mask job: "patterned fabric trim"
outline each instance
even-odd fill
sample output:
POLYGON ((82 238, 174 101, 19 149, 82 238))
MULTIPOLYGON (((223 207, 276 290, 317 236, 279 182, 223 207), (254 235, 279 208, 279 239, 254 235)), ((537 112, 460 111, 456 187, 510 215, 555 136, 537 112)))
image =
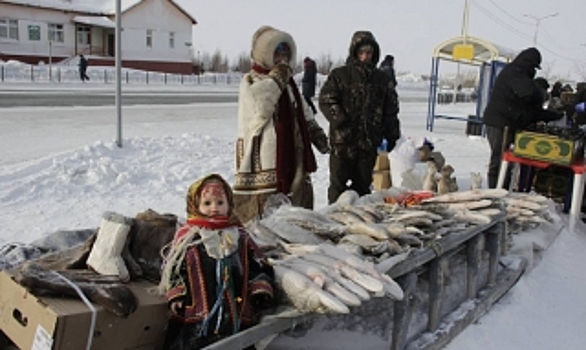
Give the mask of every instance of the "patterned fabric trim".
POLYGON ((266 170, 258 173, 241 173, 235 174, 233 190, 236 191, 256 191, 262 192, 262 190, 268 190, 276 188, 276 170, 266 170))
POLYGON ((264 294, 268 294, 269 296, 273 297, 273 289, 269 282, 262 280, 257 280, 259 281, 254 281, 250 283, 250 295, 264 294))
POLYGON ((237 170, 240 169, 243 157, 244 157, 244 141, 242 138, 238 138, 236 145, 236 168, 237 170))
POLYGON ((260 156, 261 152, 262 134, 261 135, 255 136, 252 139, 252 167, 251 171, 254 172, 261 172, 262 170, 262 166, 260 156))
POLYGON ((182 285, 171 288, 167 293, 167 300, 171 301, 179 297, 181 297, 185 295, 186 293, 186 288, 182 285))

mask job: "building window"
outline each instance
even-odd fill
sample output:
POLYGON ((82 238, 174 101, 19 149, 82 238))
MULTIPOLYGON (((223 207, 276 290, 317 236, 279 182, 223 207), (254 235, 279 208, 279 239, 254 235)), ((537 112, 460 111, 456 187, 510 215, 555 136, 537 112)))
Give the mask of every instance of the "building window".
POLYGON ((49 23, 48 26, 48 40, 52 42, 60 43, 64 43, 64 34, 63 25, 61 24, 55 24, 49 23))
POLYGON ((90 38, 91 28, 86 26, 78 26, 77 29, 77 43, 81 45, 89 45, 90 43, 90 38))
POLYGON ((18 40, 18 21, 12 19, 0 18, 0 39, 5 39, 18 40))
POLYGON ((31 41, 40 41, 41 39, 41 33, 40 26, 38 25, 29 25, 28 28, 28 39, 31 41))
POLYGON ((152 43, 153 45, 152 38, 152 30, 148 29, 147 28, 146 35, 146 45, 148 48, 152 48, 152 43))
POLYGON ((174 32, 170 32, 169 35, 169 46, 172 50, 175 46, 175 34, 174 32))

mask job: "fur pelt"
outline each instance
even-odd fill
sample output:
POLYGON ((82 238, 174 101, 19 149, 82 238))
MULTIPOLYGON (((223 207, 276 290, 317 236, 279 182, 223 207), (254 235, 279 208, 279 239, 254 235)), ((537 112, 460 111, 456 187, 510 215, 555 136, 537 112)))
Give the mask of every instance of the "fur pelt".
MULTIPOLYGON (((126 317, 136 310, 137 305, 137 301, 135 296, 131 290, 120 282, 118 278, 114 276, 103 276, 89 270, 64 270, 58 272, 79 287, 89 300, 101 306, 106 310, 120 317, 126 317)), ((30 261, 22 265, 16 277, 17 282, 28 289, 35 295, 48 295, 78 297, 77 292, 66 282, 53 272, 44 268, 34 262, 30 261)))
POLYGON ((140 270, 140 274, 137 275, 137 269, 130 268, 131 275, 131 279, 142 277, 150 281, 158 283, 161 277, 160 272, 163 261, 161 250, 172 240, 177 228, 177 217, 172 214, 161 214, 151 209, 147 210, 136 215, 133 221, 127 242, 128 244, 128 255, 124 253, 125 262, 129 265, 136 264, 140 270), (128 263, 131 259, 135 262, 128 263))
POLYGON ((96 229, 94 232, 84 243, 67 249, 46 254, 33 261, 35 264, 47 270, 56 270, 79 269, 87 269, 86 261, 92 248, 97 236, 96 229))

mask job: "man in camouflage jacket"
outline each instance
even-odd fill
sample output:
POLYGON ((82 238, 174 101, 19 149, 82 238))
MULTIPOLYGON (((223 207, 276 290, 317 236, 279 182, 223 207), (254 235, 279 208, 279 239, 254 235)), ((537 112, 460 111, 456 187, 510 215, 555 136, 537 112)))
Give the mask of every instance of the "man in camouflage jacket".
POLYGON ((330 160, 330 182, 328 190, 329 203, 335 202, 341 193, 349 189, 355 190, 361 196, 370 193, 374 165, 377 157, 377 149, 384 137, 387 141, 387 151, 391 151, 401 134, 398 116, 399 108, 398 97, 395 89, 389 88, 390 79, 385 73, 376 68, 380 55, 380 48, 373 35, 367 31, 358 31, 353 35, 345 65, 332 70, 320 93, 319 100, 319 108, 329 122, 329 137, 331 149, 330 160))

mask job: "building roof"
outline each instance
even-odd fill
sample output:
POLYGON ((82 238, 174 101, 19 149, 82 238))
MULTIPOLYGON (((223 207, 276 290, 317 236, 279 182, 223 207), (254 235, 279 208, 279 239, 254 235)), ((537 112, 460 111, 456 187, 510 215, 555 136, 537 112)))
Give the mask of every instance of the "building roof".
POLYGON ((89 25, 106 28, 114 28, 116 27, 116 23, 109 18, 104 16, 75 16, 72 20, 73 22, 83 24, 89 25))
MULTIPOLYGON (((116 9, 116 0, 0 0, 0 4, 4 3, 38 8, 53 9, 64 11, 76 12, 81 14, 96 15, 104 15, 108 16, 115 15, 116 9)), ((145 0, 121 0, 121 11, 125 12, 143 2, 145 0)), ((192 21, 193 24, 197 24, 196 20, 184 9, 173 0, 167 0, 192 21)))

